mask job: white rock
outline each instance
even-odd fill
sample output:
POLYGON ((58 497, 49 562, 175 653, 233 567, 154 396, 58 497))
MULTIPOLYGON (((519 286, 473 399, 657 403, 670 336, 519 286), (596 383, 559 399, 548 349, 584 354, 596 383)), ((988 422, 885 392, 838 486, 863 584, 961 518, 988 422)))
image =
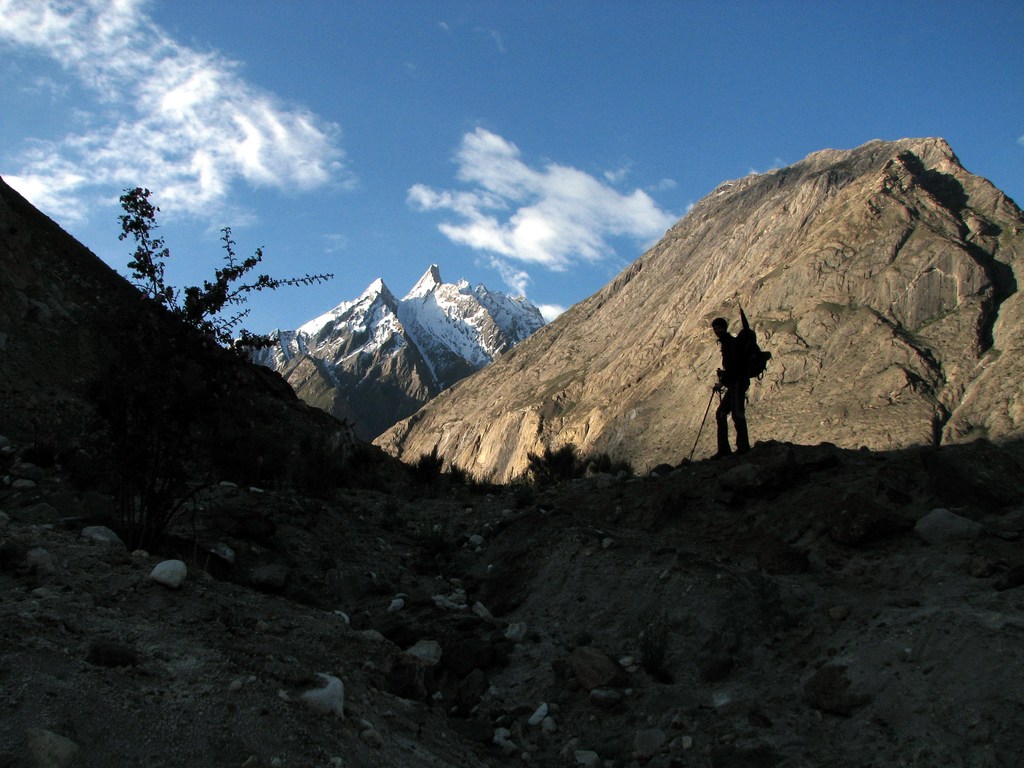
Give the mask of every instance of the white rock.
POLYGON ((433 667, 439 665, 442 657, 442 649, 438 641, 421 639, 405 652, 411 656, 424 666, 433 667))
POLYGON ((456 611, 465 610, 467 606, 465 600, 465 596, 454 592, 452 596, 440 595, 433 595, 432 599, 435 605, 439 608, 456 611))
POLYGON ((209 551, 229 564, 234 564, 236 559, 236 555, 234 551, 230 546, 223 542, 219 542, 209 551))
POLYGON ((468 539, 468 545, 472 548, 477 548, 482 546, 485 542, 484 537, 478 534, 472 534, 468 539))
POLYGON ((71 740, 50 731, 38 728, 28 729, 27 737, 29 748, 35 761, 35 768, 66 768, 72 764, 79 750, 79 746, 71 740))
POLYGON ((575 750, 574 755, 576 765, 585 768, 598 768, 600 765, 600 757, 596 752, 588 750, 575 750))
POLYGON ((511 739, 511 730, 500 727, 495 730, 492 740, 494 744, 502 749, 506 756, 510 755, 519 750, 511 739))
POLYGON ((338 717, 344 719, 344 684, 339 678, 325 673, 317 673, 318 677, 325 681, 325 687, 309 690, 302 694, 301 700, 314 710, 323 714, 333 714, 338 717))
POLYGON ((547 703, 541 703, 539 706, 531 716, 528 721, 528 725, 533 726, 537 726, 548 716, 549 708, 547 703))
POLYGON ((57 571, 57 567, 56 560, 53 554, 41 547, 37 547, 30 550, 26 556, 26 561, 31 570, 38 574, 51 574, 57 571))
POLYGON ((554 734, 558 730, 556 722, 553 717, 549 716, 545 717, 541 723, 541 727, 544 732, 548 734, 554 734))
POLYGON ((113 545, 121 547, 125 547, 124 543, 117 534, 113 530, 106 526, 98 526, 88 526, 83 529, 81 534, 83 538, 95 544, 102 545, 113 545))
POLYGON ((976 522, 955 514, 945 508, 938 508, 932 510, 917 521, 914 528, 915 534, 929 544, 934 545, 956 541, 964 541, 977 539, 982 531, 982 526, 976 522))
POLYGON ((402 610, 405 606, 405 600, 401 598, 394 598, 389 604, 387 608, 387 613, 396 613, 402 610))
POLYGON ((472 611, 474 614, 487 621, 493 621, 493 616, 487 608, 481 602, 477 601, 472 607, 472 611))
POLYGON ((187 576, 187 566, 182 560, 166 560, 156 565, 151 572, 149 578, 169 588, 176 589, 181 585, 187 576))
POLYGON ((528 625, 522 622, 510 623, 505 632, 505 637, 510 640, 517 643, 522 642, 526 637, 528 630, 528 625))

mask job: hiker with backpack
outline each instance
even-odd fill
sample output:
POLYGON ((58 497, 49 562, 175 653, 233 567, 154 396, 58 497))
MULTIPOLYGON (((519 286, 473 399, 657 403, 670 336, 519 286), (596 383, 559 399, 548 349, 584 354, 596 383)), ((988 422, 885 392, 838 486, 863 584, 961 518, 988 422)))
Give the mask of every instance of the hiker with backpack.
POLYGON ((720 404, 716 411, 717 431, 717 453, 711 458, 718 459, 732 454, 729 441, 727 420, 731 415, 736 435, 736 453, 743 454, 750 450, 745 411, 746 395, 751 379, 762 376, 771 353, 763 351, 758 346, 755 333, 750 327, 745 314, 740 307, 743 329, 734 337, 729 332, 726 318, 716 317, 710 325, 718 339, 722 354, 722 367, 717 370, 718 380, 712 390, 720 394, 720 404))

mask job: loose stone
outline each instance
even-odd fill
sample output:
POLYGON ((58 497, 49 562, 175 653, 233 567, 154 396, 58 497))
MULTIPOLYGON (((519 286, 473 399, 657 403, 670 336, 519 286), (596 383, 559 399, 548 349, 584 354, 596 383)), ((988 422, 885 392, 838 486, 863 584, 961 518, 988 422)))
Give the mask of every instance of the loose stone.
POLYGON ((79 751, 79 745, 67 738, 48 730, 37 728, 28 729, 28 743, 34 759, 36 768, 66 768, 71 765, 79 751))
POLYGON ((95 544, 108 546, 113 545, 123 547, 125 546, 118 534, 108 527, 96 525, 98 526, 87 526, 82 531, 82 537, 95 544))
POLYGON ((539 706, 531 716, 528 721, 528 725, 533 726, 537 726, 548 716, 549 708, 547 703, 541 703, 539 706))
POLYGON ((325 673, 317 673, 317 676, 325 682, 324 687, 309 690, 302 694, 301 700, 314 710, 322 714, 333 714, 338 717, 344 719, 344 684, 339 678, 325 673))
POLYGON ((150 574, 150 579, 162 585, 172 589, 177 589, 184 581, 187 576, 187 566, 182 560, 167 560, 159 563, 154 567, 150 574))

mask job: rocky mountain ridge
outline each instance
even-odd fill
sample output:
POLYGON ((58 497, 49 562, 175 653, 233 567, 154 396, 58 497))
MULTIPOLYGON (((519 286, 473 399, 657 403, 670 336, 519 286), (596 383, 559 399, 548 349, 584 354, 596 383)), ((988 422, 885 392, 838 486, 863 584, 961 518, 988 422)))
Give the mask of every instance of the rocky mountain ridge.
POLYGON ((544 322, 538 309, 524 298, 514 298, 479 285, 472 289, 465 279, 455 284, 443 283, 438 266, 432 264, 408 294, 399 300, 379 278, 356 301, 345 302, 294 330, 276 332, 276 345, 256 353, 254 360, 280 373, 303 400, 355 424, 356 433, 368 441, 464 377, 485 366, 537 330, 544 322))
MULTIPOLYGON (((750 387, 748 411, 751 438, 886 449, 986 437, 1000 439, 1018 435, 1024 425, 1024 402, 1018 384, 1024 374, 1020 345, 1024 334, 1024 305, 1019 288, 1024 250, 1024 213, 988 181, 969 173, 942 139, 906 139, 893 142, 874 141, 851 151, 819 151, 793 166, 724 183, 699 202, 663 239, 597 294, 577 305, 507 355, 378 438, 378 445, 409 460, 436 450, 447 462, 478 476, 506 480, 523 471, 529 453, 572 443, 584 453, 605 453, 645 468, 687 457, 698 433, 720 357, 708 324, 719 314, 737 324, 740 303, 774 357, 766 377, 750 387)), ((713 453, 712 437, 705 431, 697 456, 713 453)))

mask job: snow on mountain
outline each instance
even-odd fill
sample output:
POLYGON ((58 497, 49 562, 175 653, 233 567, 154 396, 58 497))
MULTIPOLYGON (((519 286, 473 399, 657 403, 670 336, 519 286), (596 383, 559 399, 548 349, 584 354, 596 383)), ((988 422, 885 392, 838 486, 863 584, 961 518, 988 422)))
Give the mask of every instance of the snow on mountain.
POLYGON ((346 301, 295 329, 277 331, 276 345, 257 354, 254 360, 283 374, 302 398, 321 407, 328 401, 333 404, 328 408, 375 426, 362 431, 374 437, 381 423, 401 411, 394 422, 416 411, 425 401, 487 364, 544 325, 539 309, 523 297, 513 298, 479 285, 473 289, 465 279, 455 284, 443 283, 438 266, 432 264, 410 291, 399 301, 380 278, 372 283, 356 301, 346 301), (311 385, 310 365, 300 365, 304 359, 314 362, 316 386, 311 385), (326 397, 324 388, 337 390, 326 397), (396 407, 395 396, 403 401, 396 407))

